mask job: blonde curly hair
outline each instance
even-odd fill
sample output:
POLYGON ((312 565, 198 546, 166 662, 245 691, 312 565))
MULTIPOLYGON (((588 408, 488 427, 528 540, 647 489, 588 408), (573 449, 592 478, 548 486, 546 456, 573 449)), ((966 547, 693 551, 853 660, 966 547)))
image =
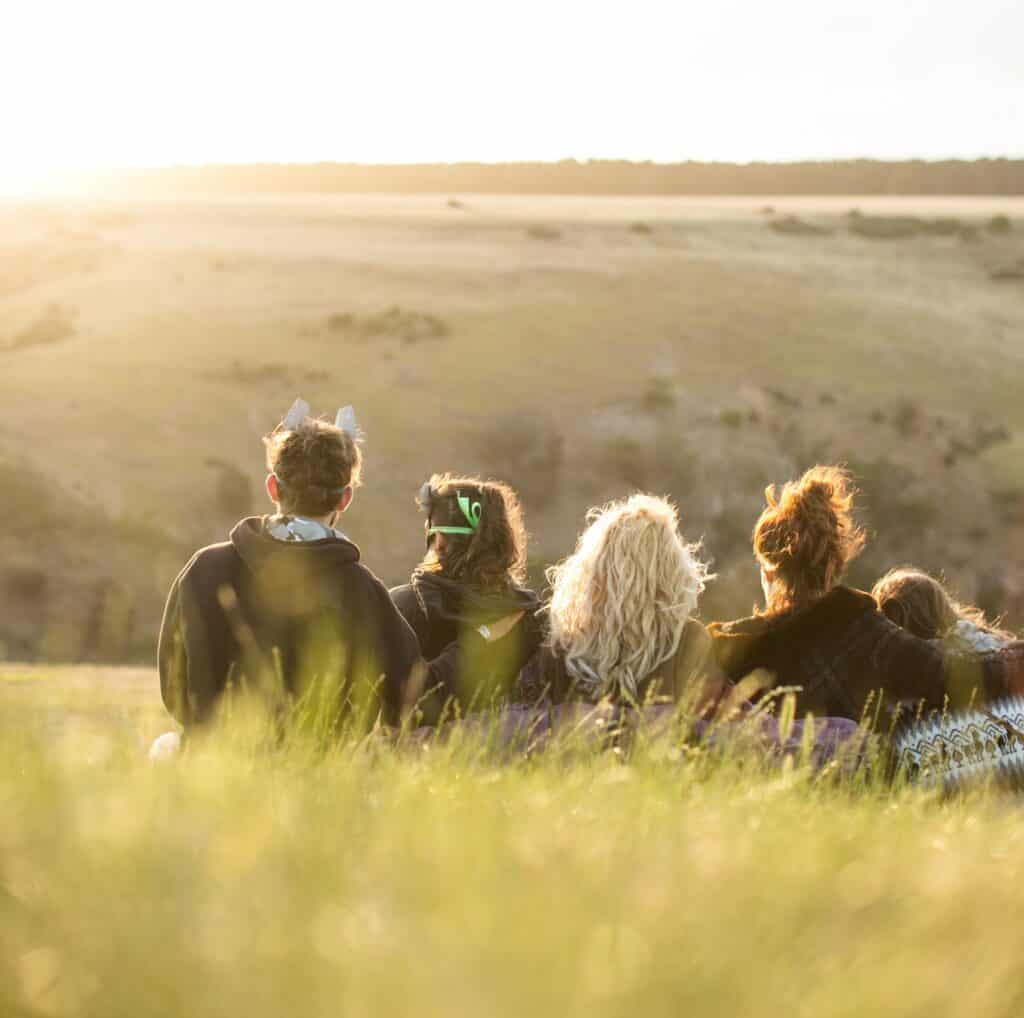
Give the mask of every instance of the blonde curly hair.
POLYGON ((567 672, 591 699, 637 700, 640 683, 677 652, 684 626, 696 608, 699 596, 712 576, 698 554, 699 546, 685 543, 679 533, 677 510, 670 501, 650 495, 638 494, 590 511, 573 555, 547 571, 552 590, 548 608, 551 647, 563 656, 567 672))

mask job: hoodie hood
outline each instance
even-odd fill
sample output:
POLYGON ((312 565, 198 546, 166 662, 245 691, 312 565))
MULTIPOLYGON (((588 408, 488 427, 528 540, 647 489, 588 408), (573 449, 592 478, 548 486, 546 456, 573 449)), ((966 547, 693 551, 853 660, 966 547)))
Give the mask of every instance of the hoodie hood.
POLYGON ((314 568, 331 568, 359 562, 360 554, 358 547, 338 533, 320 540, 285 541, 272 537, 268 529, 270 517, 250 517, 239 522, 231 532, 230 541, 248 569, 254 574, 262 573, 269 567, 275 568, 286 563, 287 567, 314 568))
POLYGON ((539 599, 533 591, 513 585, 504 591, 495 593, 481 593, 468 586, 434 573, 425 573, 413 577, 412 587, 423 611, 428 620, 475 626, 492 622, 518 612, 533 614, 540 608, 539 599))

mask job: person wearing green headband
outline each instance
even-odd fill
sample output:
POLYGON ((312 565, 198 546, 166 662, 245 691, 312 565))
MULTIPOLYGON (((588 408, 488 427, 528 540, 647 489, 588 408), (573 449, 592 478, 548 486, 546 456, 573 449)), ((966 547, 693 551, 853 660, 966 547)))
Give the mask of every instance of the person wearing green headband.
POLYGON ((531 659, 542 639, 538 596, 524 585, 527 539, 519 498, 507 484, 473 478, 436 475, 422 486, 416 501, 425 517, 426 554, 408 583, 390 591, 395 604, 418 637, 423 657, 430 661, 458 646, 458 668, 444 672, 444 681, 426 691, 420 702, 421 721, 432 725, 448 714, 486 707, 506 699, 521 668, 531 659))

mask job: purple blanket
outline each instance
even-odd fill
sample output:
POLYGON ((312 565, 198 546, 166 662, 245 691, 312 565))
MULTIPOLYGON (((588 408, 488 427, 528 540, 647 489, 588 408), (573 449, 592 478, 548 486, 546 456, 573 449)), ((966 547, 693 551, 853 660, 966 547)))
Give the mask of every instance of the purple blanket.
MULTIPOLYGON (((471 714, 458 721, 446 723, 438 728, 419 728, 412 734, 415 741, 448 741, 455 738, 475 739, 504 755, 530 754, 544 749, 556 739, 571 739, 596 746, 629 744, 639 738, 649 739, 670 736, 675 728, 688 741, 719 747, 738 742, 778 757, 801 751, 805 736, 805 726, 811 722, 795 721, 786 741, 780 739, 778 718, 762 715, 716 724, 703 721, 689 722, 685 731, 679 727, 679 719, 674 705, 654 705, 638 709, 576 703, 531 707, 509 707, 492 714, 471 714)), ((858 741, 858 726, 852 720, 834 717, 813 720, 814 730, 811 742, 811 763, 820 768, 835 758, 841 747, 856 748, 858 741)))

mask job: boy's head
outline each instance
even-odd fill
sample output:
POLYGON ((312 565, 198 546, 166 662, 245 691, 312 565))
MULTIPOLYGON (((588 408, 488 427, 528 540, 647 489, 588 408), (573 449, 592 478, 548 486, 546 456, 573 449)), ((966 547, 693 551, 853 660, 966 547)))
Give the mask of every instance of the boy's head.
POLYGON ((266 487, 268 495, 282 513, 312 517, 324 517, 347 509, 352 500, 353 490, 361 481, 362 455, 358 443, 352 434, 322 420, 308 417, 294 429, 280 426, 264 438, 268 475, 266 487))

